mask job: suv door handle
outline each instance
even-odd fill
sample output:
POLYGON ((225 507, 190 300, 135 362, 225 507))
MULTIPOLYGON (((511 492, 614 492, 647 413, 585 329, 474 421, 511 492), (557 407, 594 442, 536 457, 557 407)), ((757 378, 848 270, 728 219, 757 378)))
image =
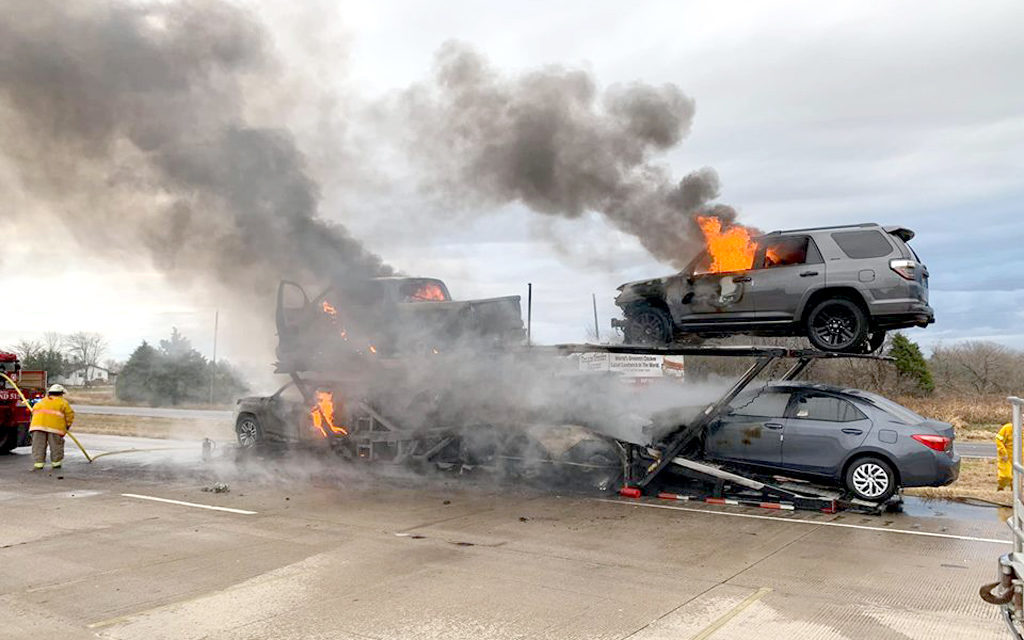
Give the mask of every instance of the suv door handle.
POLYGON ((749 282, 751 281, 751 277, 747 276, 735 276, 732 281, 735 283, 740 283, 749 282))
POLYGON ((854 428, 841 428, 842 433, 850 435, 861 435, 863 432, 863 430, 854 428))
POLYGON ((775 430, 779 430, 783 428, 783 424, 779 423, 774 423, 770 422, 764 424, 764 427, 770 429, 775 430))
POLYGON ((819 275, 818 271, 809 270, 811 271, 806 271, 799 274, 801 278, 802 277, 811 277, 819 275))

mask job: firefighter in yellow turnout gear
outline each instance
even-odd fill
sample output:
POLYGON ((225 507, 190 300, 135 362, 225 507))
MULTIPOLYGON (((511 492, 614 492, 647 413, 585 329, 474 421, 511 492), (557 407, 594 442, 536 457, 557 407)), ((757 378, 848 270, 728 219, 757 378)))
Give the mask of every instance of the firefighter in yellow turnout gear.
POLYGON ((1007 423, 1001 427, 995 439, 996 440, 998 457, 997 468, 998 479, 997 484, 997 491, 1006 488, 1012 488, 1012 462, 1014 444, 1013 441, 1013 427, 1012 423, 1007 423))
POLYGON ((62 385, 54 384, 48 389, 46 397, 36 403, 32 408, 32 417, 29 430, 32 438, 32 452, 35 470, 43 469, 45 463, 47 447, 49 447, 51 465, 53 469, 61 469, 64 453, 64 437, 74 421, 74 411, 64 397, 65 389, 62 385))

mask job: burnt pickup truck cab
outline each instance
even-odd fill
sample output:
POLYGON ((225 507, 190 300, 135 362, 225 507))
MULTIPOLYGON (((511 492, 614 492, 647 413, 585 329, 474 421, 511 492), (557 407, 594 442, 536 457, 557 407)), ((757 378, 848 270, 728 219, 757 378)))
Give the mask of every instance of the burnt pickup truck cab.
POLYGON ((624 329, 626 343, 664 345, 708 337, 719 337, 736 334, 806 336, 817 349, 839 352, 872 352, 881 347, 887 330, 916 326, 925 327, 934 321, 934 313, 928 302, 928 270, 908 244, 915 234, 910 229, 869 224, 777 231, 755 238, 756 249, 750 269, 710 273, 711 258, 707 252, 699 254, 680 274, 620 285, 616 304, 623 310, 624 320, 612 320, 614 326, 624 329))
POLYGON ((335 356, 355 351, 390 356, 402 354, 438 352, 458 344, 485 348, 519 344, 525 336, 519 296, 453 301, 445 282, 435 278, 394 276, 374 278, 335 284, 311 299, 300 285, 286 280, 279 285, 276 318, 279 340, 277 352, 279 371, 310 370, 333 370, 335 356))

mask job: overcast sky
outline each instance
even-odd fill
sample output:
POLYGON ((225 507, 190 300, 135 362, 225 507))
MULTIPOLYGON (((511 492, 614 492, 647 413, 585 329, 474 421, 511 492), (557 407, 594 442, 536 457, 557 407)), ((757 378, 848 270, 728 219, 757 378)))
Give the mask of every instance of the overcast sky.
MULTIPOLYGON (((269 21, 287 72, 363 104, 429 77, 434 53, 449 38, 470 44, 508 75, 551 64, 587 69, 602 86, 626 82, 674 83, 697 103, 690 137, 661 159, 678 176, 705 165, 716 168, 722 181, 721 201, 738 208, 743 222, 766 230, 871 221, 908 226, 919 234, 912 244, 929 267, 937 324, 913 335, 924 344, 981 338, 1024 348, 1024 219, 1024 85, 1022 81, 1024 4, 1020 2, 656 2, 355 2, 300 9, 260 5, 255 9, 269 21)), ((523 293, 534 282, 534 335, 541 341, 583 340, 592 321, 590 294, 597 293, 602 333, 613 315, 615 287, 625 281, 672 272, 649 257, 634 239, 610 229, 596 214, 572 221, 543 219, 514 205, 473 217, 457 216, 427 224, 409 218, 413 191, 370 204, 354 202, 328 162, 332 143, 304 122, 301 107, 288 115, 324 186, 324 215, 340 222, 405 273, 444 277, 457 298, 523 293)), ((197 296, 153 270, 126 269, 91 255, 49 255, 43 231, 17 228, 17 236, 6 235, 0 273, 9 296, 0 319, 0 345, 47 331, 97 330, 108 337, 112 357, 124 359, 141 340, 163 338, 175 324, 209 354, 216 299, 197 296)), ((221 316, 222 354, 239 361, 263 358, 274 337, 243 335, 249 325, 233 310, 221 316)))

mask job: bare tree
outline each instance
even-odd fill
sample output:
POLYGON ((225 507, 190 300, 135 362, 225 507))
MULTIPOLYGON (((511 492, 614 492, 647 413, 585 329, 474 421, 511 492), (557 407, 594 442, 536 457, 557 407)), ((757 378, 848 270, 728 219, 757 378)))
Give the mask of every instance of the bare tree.
POLYGON ((99 333, 76 332, 66 337, 64 343, 71 359, 77 364, 89 366, 97 366, 100 359, 106 351, 107 345, 106 341, 99 333))
POLYGON ((42 342, 23 339, 13 346, 13 351, 18 355, 22 362, 34 359, 46 350, 42 342))
POLYGON ((65 338, 61 333, 51 331, 43 334, 43 338, 42 340, 45 351, 52 354, 63 353, 65 348, 65 338))
POLYGON ((955 391, 982 395, 1000 393, 1015 392, 1024 386, 1024 353, 1012 350, 998 343, 983 341, 968 341, 950 346, 936 347, 930 361, 938 387, 955 391))

